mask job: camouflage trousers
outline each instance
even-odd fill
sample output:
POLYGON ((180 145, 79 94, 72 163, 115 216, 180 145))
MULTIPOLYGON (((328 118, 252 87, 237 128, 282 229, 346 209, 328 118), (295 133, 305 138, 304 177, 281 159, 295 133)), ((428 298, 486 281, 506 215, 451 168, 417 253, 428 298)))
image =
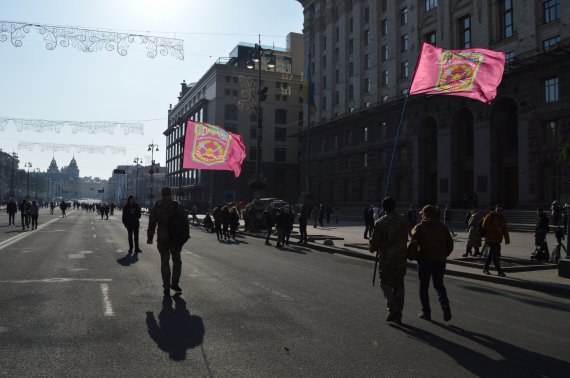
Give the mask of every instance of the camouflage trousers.
POLYGON ((169 288, 172 282, 173 285, 178 284, 180 279, 182 262, 181 259, 181 252, 182 246, 176 245, 167 240, 163 241, 159 239, 157 242, 157 246, 161 257, 161 272, 164 288, 169 288), (171 255, 173 260, 172 273, 170 267, 170 259, 171 255))
POLYGON ((397 258, 387 259, 383 253, 380 253, 379 263, 380 267, 379 272, 380 285, 387 303, 387 308, 390 313, 401 313, 403 309, 404 305, 405 290, 404 289, 404 278, 406 271, 406 258, 397 258))

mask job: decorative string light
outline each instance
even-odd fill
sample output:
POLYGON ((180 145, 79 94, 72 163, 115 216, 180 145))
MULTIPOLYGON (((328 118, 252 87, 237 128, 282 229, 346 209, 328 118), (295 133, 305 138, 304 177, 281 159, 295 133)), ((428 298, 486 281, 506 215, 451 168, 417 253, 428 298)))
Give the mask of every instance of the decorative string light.
POLYGON ((23 22, 0 21, 0 42, 10 41, 15 48, 23 45, 22 41, 30 31, 34 30, 44 38, 46 50, 54 50, 57 46, 66 47, 70 46, 82 52, 94 52, 102 50, 111 51, 116 50, 120 56, 126 56, 128 48, 135 43, 142 45, 147 49, 147 56, 152 59, 158 55, 166 56, 170 55, 180 60, 184 60, 183 40, 179 39, 136 34, 125 32, 117 32, 101 30, 93 30, 70 26, 64 26, 42 25, 23 22))
POLYGON ((241 99, 237 101, 237 106, 241 109, 245 109, 254 115, 256 112, 256 107, 257 95, 255 91, 255 85, 253 77, 239 75, 240 88, 240 95, 241 99))
POLYGON ((89 145, 64 144, 54 143, 42 143, 34 142, 20 141, 18 144, 18 150, 33 150, 38 146, 42 152, 48 151, 57 152, 72 152, 72 150, 77 153, 83 152, 104 154, 108 152, 114 154, 126 154, 126 146, 111 146, 89 145))
POLYGON ((114 134, 117 127, 121 128, 125 135, 132 133, 137 133, 144 136, 144 127, 142 123, 134 122, 93 121, 63 121, 35 119, 28 119, 0 117, 0 131, 5 131, 8 124, 13 124, 18 132, 27 131, 31 131, 39 133, 44 132, 53 132, 59 134, 64 127, 70 127, 72 134, 83 133, 94 134, 103 133, 114 134))

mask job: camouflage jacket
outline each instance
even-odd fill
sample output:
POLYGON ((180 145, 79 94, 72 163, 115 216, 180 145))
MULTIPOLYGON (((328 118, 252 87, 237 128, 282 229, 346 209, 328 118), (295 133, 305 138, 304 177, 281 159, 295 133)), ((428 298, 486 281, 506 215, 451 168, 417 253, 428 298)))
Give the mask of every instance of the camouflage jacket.
POLYGON ((172 215, 172 205, 174 201, 170 199, 162 199, 157 201, 153 207, 150 212, 149 219, 149 223, 147 231, 147 235, 148 239, 152 239, 158 224, 157 239, 162 240, 169 240, 168 231, 168 221, 172 215))
POLYGON ((372 252, 379 251, 389 259, 397 257, 405 258, 406 254, 407 240, 407 220, 404 216, 394 213, 388 213, 375 222, 371 239, 369 241, 369 251, 372 252))

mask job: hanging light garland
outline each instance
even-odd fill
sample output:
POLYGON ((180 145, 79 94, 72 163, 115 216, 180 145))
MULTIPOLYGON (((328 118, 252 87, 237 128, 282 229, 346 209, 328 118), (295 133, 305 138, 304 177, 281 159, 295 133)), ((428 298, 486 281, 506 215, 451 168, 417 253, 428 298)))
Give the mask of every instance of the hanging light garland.
POLYGON ((48 151, 57 152, 71 152, 72 150, 77 153, 85 152, 94 154, 95 153, 104 154, 108 152, 115 154, 126 154, 126 146, 111 146, 89 145, 64 144, 58 143, 42 143, 34 142, 20 141, 18 144, 18 150, 33 150, 38 146, 42 152, 48 151))
POLYGON ((0 117, 0 131, 5 131, 8 124, 13 124, 18 132, 26 131, 41 132, 53 132, 59 134, 64 127, 70 127, 72 134, 83 133, 94 134, 103 133, 114 134, 117 127, 121 129, 125 135, 133 133, 144 135, 144 127, 142 123, 135 122, 135 123, 104 121, 63 121, 35 119, 28 119, 0 117))
POLYGON ((116 50, 120 56, 126 56, 128 48, 135 43, 142 45, 148 50, 146 55, 151 59, 159 55, 165 56, 170 55, 180 60, 184 60, 183 40, 177 39, 127 33, 122 33, 100 30, 93 30, 76 27, 64 26, 41 25, 23 22, 0 21, 0 42, 10 41, 15 48, 23 45, 22 41, 30 31, 34 30, 41 35, 46 42, 45 49, 54 50, 57 46, 66 47, 70 46, 82 52, 94 52, 102 50, 111 51, 116 50))
POLYGON ((256 99, 255 84, 253 78, 248 76, 239 75, 240 89, 240 95, 241 99, 237 101, 237 106, 241 109, 245 109, 254 115, 256 112, 256 99))

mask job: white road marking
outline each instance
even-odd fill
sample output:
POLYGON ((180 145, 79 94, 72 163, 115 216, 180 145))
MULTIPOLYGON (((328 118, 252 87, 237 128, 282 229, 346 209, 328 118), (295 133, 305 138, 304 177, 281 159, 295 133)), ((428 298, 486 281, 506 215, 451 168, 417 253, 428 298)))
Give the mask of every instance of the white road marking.
POLYGON ((273 294, 289 301, 290 301, 294 300, 289 296, 288 295, 278 291, 265 286, 261 284, 256 282, 252 282, 252 284, 261 288, 273 294))
POLYGON ((78 259, 85 258, 85 255, 93 253, 93 251, 80 251, 80 252, 72 254, 68 254, 68 258, 71 259, 78 259))
MULTIPOLYGON (((24 232, 0 243, 0 250, 4 249, 4 248, 9 246, 21 239, 25 238, 30 235, 34 235, 34 232, 24 232)), ((55 218, 37 227, 39 231, 49 224, 58 220, 62 218, 55 218)))
POLYGON ((56 283, 79 282, 110 282, 114 280, 110 279, 101 279, 79 278, 50 278, 46 279, 26 280, 4 280, 0 281, 0 283, 24 284, 33 283, 56 283))
POLYGON ((189 251, 185 250, 183 251, 186 252, 186 253, 191 255, 197 258, 201 259, 204 257, 195 254, 189 251))
POLYGON ((104 315, 107 316, 114 316, 114 314, 109 296, 109 288, 107 284, 106 284, 101 283, 100 286, 101 288, 104 305, 104 310, 105 308, 104 315))

